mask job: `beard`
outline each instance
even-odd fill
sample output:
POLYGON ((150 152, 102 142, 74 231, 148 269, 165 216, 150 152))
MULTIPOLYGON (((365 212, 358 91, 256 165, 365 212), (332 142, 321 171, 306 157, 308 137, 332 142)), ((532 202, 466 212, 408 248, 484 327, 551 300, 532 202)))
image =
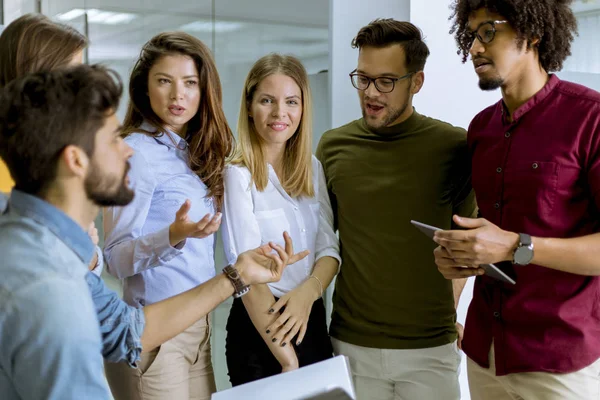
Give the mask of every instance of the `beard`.
POLYGON ((411 87, 407 88, 405 100, 400 107, 395 107, 385 106, 387 110, 387 115, 383 117, 380 121, 369 117, 366 112, 366 103, 369 99, 364 97, 363 101, 362 112, 363 118, 366 124, 371 130, 376 131, 388 127, 402 115, 403 115, 409 106, 410 94, 410 88, 411 87))
POLYGON ((134 197, 134 191, 128 187, 126 180, 130 167, 130 163, 127 163, 124 174, 118 182, 116 178, 108 176, 104 176, 100 173, 101 169, 94 163, 84 183, 84 187, 88 198, 97 205, 101 207, 120 206, 124 206, 130 203, 134 197))
POLYGON ((494 76, 496 77, 491 77, 487 78, 481 77, 478 84, 481 90, 488 91, 492 91, 497 89, 501 87, 504 83, 503 79, 498 76, 494 76))

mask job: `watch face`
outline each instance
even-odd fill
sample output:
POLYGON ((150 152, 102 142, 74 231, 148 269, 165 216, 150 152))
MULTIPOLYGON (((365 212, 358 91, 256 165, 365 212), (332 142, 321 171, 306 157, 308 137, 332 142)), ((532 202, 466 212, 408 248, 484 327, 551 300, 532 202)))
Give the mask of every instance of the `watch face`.
POLYGON ((515 263, 522 265, 526 265, 530 263, 533 257, 533 251, 531 248, 527 247, 519 247, 515 252, 514 257, 515 263))

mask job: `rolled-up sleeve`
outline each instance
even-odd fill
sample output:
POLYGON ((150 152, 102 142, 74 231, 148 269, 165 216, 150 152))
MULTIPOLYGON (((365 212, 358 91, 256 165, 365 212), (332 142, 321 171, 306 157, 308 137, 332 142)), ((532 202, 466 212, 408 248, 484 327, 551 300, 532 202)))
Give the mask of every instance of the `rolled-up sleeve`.
POLYGON ((318 180, 319 221, 316 241, 315 254, 315 261, 327 256, 335 258, 338 262, 338 273, 341 265, 339 241, 333 228, 334 220, 333 212, 329 197, 323 169, 321 164, 315 157, 313 166, 317 168, 318 180))
POLYGON ((112 275, 120 279, 126 278, 168 262, 175 257, 183 254, 182 248, 185 243, 179 244, 177 248, 170 245, 169 238, 169 226, 155 232, 143 235, 143 231, 157 183, 149 164, 141 153, 141 152, 137 151, 130 160, 131 168, 129 176, 135 195, 133 201, 125 207, 112 207, 104 209, 103 214, 105 237, 105 247, 104 252, 107 271, 112 275))
POLYGON ((97 275, 88 272, 86 278, 95 307, 99 323, 102 340, 102 354, 105 360, 112 362, 126 361, 132 368, 139 359, 142 351, 141 338, 145 324, 145 319, 143 309, 138 309, 128 305, 118 297, 116 293, 108 289, 97 275))

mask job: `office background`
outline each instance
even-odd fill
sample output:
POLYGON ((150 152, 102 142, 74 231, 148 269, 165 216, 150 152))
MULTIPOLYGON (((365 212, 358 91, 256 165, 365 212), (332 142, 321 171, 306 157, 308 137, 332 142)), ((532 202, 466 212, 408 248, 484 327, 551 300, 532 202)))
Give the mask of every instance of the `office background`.
MULTIPOLYGON (((357 51, 350 47, 351 40, 361 26, 380 16, 412 21, 423 30, 431 52, 425 71, 426 77, 424 88, 415 98, 415 105, 419 112, 466 128, 475 113, 499 99, 499 92, 483 92, 478 89, 476 76, 470 63, 461 64, 453 39, 449 34, 449 0, 271 0, 182 0, 171 2, 159 0, 0 0, 0 23, 7 24, 26 12, 41 12, 56 20, 71 24, 87 36, 91 42, 85 58, 91 63, 103 63, 118 71, 125 82, 142 45, 156 33, 172 30, 185 31, 203 40, 213 51, 223 85, 225 114, 231 126, 235 129, 242 87, 246 75, 255 60, 271 52, 293 54, 300 58, 308 71, 314 99, 314 147, 324 131, 361 116, 355 89, 350 84, 348 73, 356 67, 357 51)), ((572 5, 579 21, 579 36, 572 47, 572 53, 559 77, 586 85, 600 92, 600 45, 597 40, 600 35, 600 0, 578 0, 572 5)), ((213 312, 213 357, 218 389, 229 387, 224 354, 225 324, 231 302, 225 302, 213 312)), ((459 308, 459 317, 463 322, 472 291, 472 281, 465 289, 459 308)), ((464 399, 469 399, 464 362, 460 384, 464 399)), ((105 274, 106 282, 120 292, 120 282, 105 274)), ((122 119, 127 102, 125 96, 117 113, 122 119)), ((0 176, 0 190, 7 190, 7 176, 0 176)), ((218 251, 217 265, 222 266, 222 253, 218 251)), ((332 309, 328 290, 328 310, 332 309)))

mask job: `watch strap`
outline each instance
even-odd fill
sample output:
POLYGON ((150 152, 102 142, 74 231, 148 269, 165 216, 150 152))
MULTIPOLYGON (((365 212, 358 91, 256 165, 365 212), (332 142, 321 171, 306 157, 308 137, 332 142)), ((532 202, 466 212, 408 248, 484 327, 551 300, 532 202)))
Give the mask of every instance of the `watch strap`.
POLYGON ((519 240, 520 242, 519 247, 527 247, 531 246, 532 242, 532 239, 530 235, 523 233, 519 233, 519 240))
POLYGON ((245 284, 236 268, 231 265, 227 265, 223 270, 223 272, 231 282, 234 288, 234 292, 233 297, 238 299, 250 291, 250 286, 245 284))

